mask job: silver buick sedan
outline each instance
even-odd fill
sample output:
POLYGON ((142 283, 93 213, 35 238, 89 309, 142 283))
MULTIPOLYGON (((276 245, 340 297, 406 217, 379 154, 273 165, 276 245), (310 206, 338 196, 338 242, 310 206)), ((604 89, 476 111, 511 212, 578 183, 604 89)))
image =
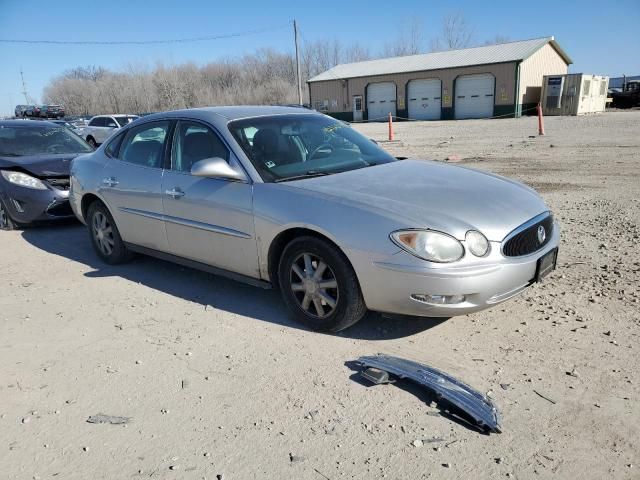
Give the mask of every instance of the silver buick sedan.
POLYGON ((277 287, 295 319, 314 329, 337 332, 358 322, 368 310, 427 317, 448 317, 476 312, 511 298, 555 269, 560 230, 546 204, 534 190, 516 181, 463 167, 421 160, 398 160, 341 121, 298 107, 216 107, 168 112, 146 116, 128 125, 93 153, 76 158, 72 165, 70 199, 75 214, 87 225, 96 254, 110 265, 127 261, 135 251, 265 287, 277 287))

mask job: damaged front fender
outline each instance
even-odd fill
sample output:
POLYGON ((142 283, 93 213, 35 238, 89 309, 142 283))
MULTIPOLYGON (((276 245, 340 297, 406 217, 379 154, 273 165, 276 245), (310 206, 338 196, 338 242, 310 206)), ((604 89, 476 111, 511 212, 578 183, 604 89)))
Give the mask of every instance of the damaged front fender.
MULTIPOLYGON (((356 362, 367 368, 374 368, 388 373, 402 379, 406 378, 415 382, 434 392, 438 399, 443 399, 458 408, 472 418, 480 429, 501 433, 500 416, 496 407, 489 398, 455 378, 444 372, 420 363, 392 356, 379 354, 375 356, 362 356, 356 362)), ((375 383, 387 383, 385 382, 376 382, 373 378, 367 377, 375 383)))

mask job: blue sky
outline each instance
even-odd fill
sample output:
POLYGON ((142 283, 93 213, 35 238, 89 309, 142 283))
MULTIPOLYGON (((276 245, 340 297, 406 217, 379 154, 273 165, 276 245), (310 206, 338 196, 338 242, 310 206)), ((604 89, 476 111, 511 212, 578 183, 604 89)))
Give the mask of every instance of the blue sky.
MULTIPOLYGON (((453 12, 462 12, 474 32, 474 40, 480 42, 498 35, 514 40, 553 35, 574 61, 569 71, 618 76, 624 74, 640 74, 640 55, 638 51, 638 29, 640 25, 640 0, 624 0, 609 2, 587 0, 577 1, 462 1, 440 2, 424 0, 408 1, 361 0, 285 2, 256 1, 226 2, 207 0, 174 1, 111 0, 103 2, 55 0, 0 0, 0 39, 94 41, 172 39, 227 34, 284 25, 296 17, 304 41, 335 37, 346 44, 358 41, 375 52, 396 36, 401 26, 416 18, 424 25, 426 48, 430 39, 437 36, 444 16, 453 12)), ((293 51, 291 28, 282 29, 236 38, 193 43, 137 46, 105 46, 33 45, 0 43, 0 115, 11 114, 15 104, 24 103, 19 71, 23 69, 29 94, 40 102, 43 87, 55 76, 72 67, 97 65, 117 70, 129 64, 153 65, 159 62, 167 64, 191 61, 203 64, 219 58, 241 56, 262 47, 271 47, 283 51, 293 51)))

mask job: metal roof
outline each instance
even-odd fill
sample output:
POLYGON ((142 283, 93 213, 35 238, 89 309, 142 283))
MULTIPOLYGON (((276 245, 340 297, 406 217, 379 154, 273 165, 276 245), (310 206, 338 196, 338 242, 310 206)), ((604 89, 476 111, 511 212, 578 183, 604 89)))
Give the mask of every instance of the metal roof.
POLYGON ((567 64, 571 65, 572 61, 551 36, 535 39, 462 49, 407 56, 388 58, 338 65, 308 80, 309 83, 322 81, 379 75, 442 69, 487 64, 521 61, 526 59, 545 45, 550 43, 567 64))

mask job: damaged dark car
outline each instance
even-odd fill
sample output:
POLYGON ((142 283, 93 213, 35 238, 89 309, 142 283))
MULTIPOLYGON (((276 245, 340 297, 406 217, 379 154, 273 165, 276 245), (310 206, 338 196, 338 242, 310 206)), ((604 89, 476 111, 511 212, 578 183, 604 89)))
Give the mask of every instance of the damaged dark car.
POLYGON ((0 121, 0 229, 8 230, 36 223, 62 220, 74 218, 69 202, 69 175, 71 162, 76 156, 92 152, 93 148, 82 139, 67 129, 49 122, 21 120, 0 121))

